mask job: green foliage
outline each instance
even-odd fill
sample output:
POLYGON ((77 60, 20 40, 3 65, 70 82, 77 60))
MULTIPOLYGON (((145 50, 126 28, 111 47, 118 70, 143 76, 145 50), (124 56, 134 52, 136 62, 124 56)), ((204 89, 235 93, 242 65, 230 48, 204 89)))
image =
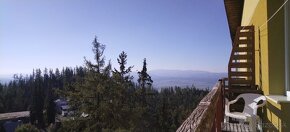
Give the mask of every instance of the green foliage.
POLYGON ((22 125, 16 128, 15 132, 40 132, 40 130, 39 130, 34 126, 30 124, 25 124, 23 125, 22 125))
POLYGON ((4 112, 5 108, 5 104, 4 95, 4 91, 3 86, 0 82, 0 113, 3 112, 4 112))
POLYGON ((85 130, 88 126, 86 125, 89 125, 85 123, 87 123, 87 120, 83 118, 74 118, 73 120, 65 121, 62 122, 62 127, 59 129, 58 130, 59 132, 68 131, 75 131, 80 132, 85 130))
POLYGON ((143 67, 141 71, 139 72, 138 73, 139 79, 138 77, 138 82, 141 87, 142 89, 143 87, 143 89, 147 86, 151 87, 153 82, 153 79, 152 81, 151 77, 147 72, 147 67, 146 58, 144 58, 143 65, 143 67))
POLYGON ((113 73, 113 74, 115 78, 116 81, 120 81, 118 82, 123 84, 128 83, 126 84, 131 83, 131 82, 133 78, 134 77, 130 75, 131 71, 133 67, 134 66, 128 66, 130 67, 126 68, 127 60, 127 54, 123 51, 122 51, 117 59, 119 65, 119 69, 118 71, 115 67, 113 73))
POLYGON ((71 130, 72 128, 81 131, 139 131, 175 131, 182 122, 190 113, 196 105, 208 91, 200 90, 194 87, 190 88, 166 88, 159 91, 152 88, 153 81, 147 71, 147 66, 146 59, 144 59, 142 71, 138 72, 138 86, 132 81, 133 77, 130 75, 132 66, 126 67, 127 61, 127 54, 123 51, 117 60, 119 64, 119 69, 115 68, 112 72, 110 62, 106 67, 103 57, 104 47, 95 38, 93 44, 93 50, 95 54, 95 64, 85 59, 87 72, 84 77, 76 81, 72 87, 73 90, 65 91, 66 98, 70 99, 70 104, 74 109, 76 114, 74 119, 63 124, 63 129, 71 130), (88 117, 80 117, 83 113, 88 114, 88 117), (98 55, 97 53, 102 53, 98 55))
POLYGON ((195 88, 194 86, 185 88, 175 87, 164 88, 158 91, 152 87, 153 81, 147 71, 147 63, 145 58, 143 62, 143 68, 138 74, 138 83, 133 82, 133 76, 131 76, 131 71, 133 66, 127 66, 127 55, 123 50, 117 59, 119 66, 112 71, 112 67, 110 61, 106 64, 104 54, 105 46, 97 41, 95 37, 92 44, 92 49, 95 55, 94 61, 85 60, 85 67, 74 67, 76 68, 65 67, 61 70, 57 69, 55 71, 46 69, 43 71, 36 69, 31 75, 24 77, 21 75, 16 75, 14 80, 4 85, 0 84, 0 112, 24 111, 29 109, 31 112, 31 122, 39 128, 43 128, 49 126, 48 130, 55 131, 56 127, 51 126, 55 119, 55 107, 54 100, 58 98, 66 98, 69 102, 70 109, 74 114, 70 120, 62 121, 61 128, 56 131, 141 131, 157 131, 166 132, 175 131, 188 116, 208 91, 195 88), (83 118, 84 113, 89 115, 83 118), (56 90, 58 94, 54 94, 56 90), (46 113, 43 115, 43 110, 46 113))
POLYGON ((138 72, 138 76, 139 76, 138 80, 137 80, 139 84, 139 87, 142 89, 138 91, 140 91, 140 95, 143 107, 144 106, 145 106, 147 102, 146 101, 146 88, 151 88, 153 81, 151 78, 151 77, 147 72, 147 67, 146 58, 144 58, 143 65, 143 66, 142 70, 138 72))
POLYGON ((32 90, 32 99, 30 107, 30 123, 36 125, 40 128, 43 128, 44 126, 43 112, 44 104, 44 94, 43 83, 43 79, 41 75, 41 70, 39 69, 37 69, 36 72, 34 86, 32 90))
MULTIPOLYGON (((112 105, 116 98, 114 94, 113 89, 114 85, 117 85, 110 76, 111 70, 111 66, 110 62, 106 67, 105 65, 103 53, 104 53, 105 46, 99 43, 95 37, 93 44, 93 51, 95 54, 95 63, 90 62, 92 61, 85 60, 86 64, 86 69, 88 69, 88 73, 80 81, 76 81, 72 87, 63 92, 70 101, 71 106, 76 112, 76 117, 80 117, 84 113, 89 115, 86 124, 86 129, 93 129, 92 128, 99 130, 110 125, 114 120, 111 116, 113 115, 114 109, 112 109, 112 105)), ((80 119, 75 119, 78 120, 80 119)))
POLYGON ((96 64, 94 64, 91 62, 85 59, 85 63, 87 67, 88 67, 90 71, 95 71, 93 72, 101 73, 102 68, 105 66, 105 59, 103 55, 104 53, 105 47, 106 46, 102 44, 97 41, 97 37, 95 37, 92 43, 93 47, 92 50, 95 55, 94 58, 96 62, 96 64))

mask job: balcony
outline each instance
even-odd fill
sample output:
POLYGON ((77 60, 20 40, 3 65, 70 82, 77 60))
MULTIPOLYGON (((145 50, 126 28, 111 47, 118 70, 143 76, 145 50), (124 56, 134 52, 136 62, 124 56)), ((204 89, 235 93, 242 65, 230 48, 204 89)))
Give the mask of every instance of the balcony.
POLYGON ((251 131, 249 125, 245 124, 233 123, 224 123, 224 118, 225 100, 224 102, 225 96, 225 92, 228 97, 229 90, 228 92, 227 85, 227 79, 220 79, 208 94, 201 100, 199 104, 191 114, 182 124, 178 129, 177 132, 208 132, 213 131, 211 132, 232 131, 251 131))

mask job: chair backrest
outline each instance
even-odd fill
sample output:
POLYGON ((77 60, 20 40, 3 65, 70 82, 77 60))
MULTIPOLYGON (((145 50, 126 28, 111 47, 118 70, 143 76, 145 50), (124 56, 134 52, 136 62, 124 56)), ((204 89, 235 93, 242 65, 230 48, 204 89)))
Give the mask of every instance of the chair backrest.
POLYGON ((246 94, 240 94, 237 98, 237 99, 239 98, 243 98, 245 102, 245 104, 243 112, 251 115, 257 115, 257 111, 258 107, 261 107, 265 105, 266 103, 266 97, 260 94, 248 93, 244 93, 246 94), (261 102, 259 101, 264 101, 260 104, 257 103, 259 102, 261 102))

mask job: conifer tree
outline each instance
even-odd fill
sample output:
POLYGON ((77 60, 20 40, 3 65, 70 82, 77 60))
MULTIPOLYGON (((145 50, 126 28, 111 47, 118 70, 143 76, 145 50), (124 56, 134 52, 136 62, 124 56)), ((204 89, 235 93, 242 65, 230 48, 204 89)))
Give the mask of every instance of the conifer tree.
POLYGON ((144 97, 141 98, 145 99, 145 94, 146 87, 151 87, 153 82, 153 79, 152 81, 151 77, 147 72, 147 67, 146 58, 145 59, 144 57, 143 66, 142 70, 138 72, 138 77, 139 75, 138 82, 142 90, 142 96, 144 96, 144 97))
POLYGON ((59 69, 57 67, 55 71, 56 85, 55 83, 56 86, 55 87, 59 89, 62 89, 63 87, 63 83, 62 76, 59 69))
POLYGON ((53 93, 54 82, 56 81, 55 79, 55 75, 54 75, 52 70, 49 70, 49 76, 45 71, 44 78, 48 79, 47 80, 48 84, 47 83, 48 88, 46 92, 45 106, 46 112, 46 120, 48 124, 55 123, 56 110, 55 106, 56 107, 54 100, 55 98, 53 97, 55 97, 53 93))
POLYGON ((108 65, 105 65, 105 59, 104 55, 105 45, 98 42, 96 36, 92 43, 93 47, 92 49, 94 53, 94 57, 95 63, 90 61, 85 58, 86 69, 88 70, 84 77, 83 81, 77 81, 73 86, 73 90, 68 91, 68 95, 69 102, 71 107, 76 109, 77 118, 82 115, 87 114, 86 121, 86 127, 84 127, 87 131, 94 130, 98 131, 108 126, 110 121, 109 115, 111 115, 109 107, 109 103, 111 102, 112 94, 113 93, 109 92, 112 88, 113 82, 110 77, 111 71, 111 64, 109 61, 108 65))
POLYGON ((122 80, 126 82, 131 82, 131 81, 133 78, 133 76, 130 76, 129 73, 130 73, 132 68, 133 68, 133 66, 129 66, 126 70, 127 58, 127 54, 123 51, 122 51, 119 56, 119 58, 117 58, 118 63, 120 67, 119 66, 119 70, 118 71, 115 67, 114 70, 114 72, 112 73, 116 74, 116 75, 121 77, 121 81, 122 80))
POLYGON ((146 59, 145 57, 143 63, 143 67, 141 71, 142 72, 138 72, 139 79, 138 77, 138 83, 140 84, 141 88, 145 88, 147 86, 151 87, 153 82, 153 79, 152 81, 151 77, 147 72, 147 66, 146 59))
POLYGON ((5 95, 4 93, 3 86, 0 82, 0 113, 4 112, 5 106, 4 94, 5 95))
POLYGON ((134 97, 133 88, 133 81, 132 83, 133 76, 130 75, 133 66, 126 67, 127 61, 127 54, 123 51, 122 51, 117 59, 119 66, 119 68, 114 68, 113 74, 112 78, 114 82, 113 91, 111 91, 112 94, 114 98, 113 100, 114 100, 112 107, 116 111, 113 111, 114 115, 117 115, 115 119, 113 120, 115 120, 114 124, 119 127, 125 129, 129 129, 130 127, 130 118, 132 118, 133 108, 132 110, 133 105, 132 101, 134 100, 133 95, 134 97))
POLYGON ((105 58, 103 54, 104 54, 105 47, 106 46, 102 44, 97 41, 97 37, 95 37, 92 43, 93 47, 92 50, 95 55, 94 54, 94 58, 96 62, 96 64, 94 64, 90 61, 85 58, 85 63, 88 68, 91 68, 88 70, 91 70, 97 72, 97 73, 101 73, 101 67, 102 69, 105 65, 105 58))
POLYGON ((34 87, 32 93, 32 100, 30 108, 30 119, 31 124, 33 124, 40 128, 43 128, 44 126, 43 114, 44 100, 43 80, 43 77, 41 75, 41 70, 39 69, 37 69, 35 75, 34 87))
POLYGON ((144 58, 142 70, 138 72, 138 77, 139 77, 137 81, 138 81, 141 92, 139 96, 141 97, 140 101, 141 106, 140 108, 142 119, 139 124, 138 127, 138 128, 142 130, 143 129, 148 132, 154 123, 151 122, 155 122, 154 116, 152 111, 154 111, 154 107, 153 109, 155 103, 153 102, 147 101, 146 95, 147 95, 151 92, 155 92, 151 88, 153 81, 151 78, 151 77, 147 72, 147 67, 146 58, 144 58))

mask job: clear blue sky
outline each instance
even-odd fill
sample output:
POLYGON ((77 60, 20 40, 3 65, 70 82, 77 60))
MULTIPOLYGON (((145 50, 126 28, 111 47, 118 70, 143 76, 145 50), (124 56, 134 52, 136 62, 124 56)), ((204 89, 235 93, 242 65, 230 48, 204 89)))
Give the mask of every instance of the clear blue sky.
POLYGON ((55 68, 82 66, 84 61, 84 56, 92 60, 93 56, 92 47, 91 43, 96 35, 101 43, 106 45, 105 55, 107 62, 110 58, 115 68, 117 63, 116 59, 119 53, 124 50, 128 55, 128 64, 135 66, 134 71, 141 69, 143 58, 147 58, 149 70, 160 69, 201 70, 216 72, 226 72, 231 46, 229 31, 224 7, 223 0, 0 0, 0 74, 27 73, 31 73, 33 68, 55 68))

